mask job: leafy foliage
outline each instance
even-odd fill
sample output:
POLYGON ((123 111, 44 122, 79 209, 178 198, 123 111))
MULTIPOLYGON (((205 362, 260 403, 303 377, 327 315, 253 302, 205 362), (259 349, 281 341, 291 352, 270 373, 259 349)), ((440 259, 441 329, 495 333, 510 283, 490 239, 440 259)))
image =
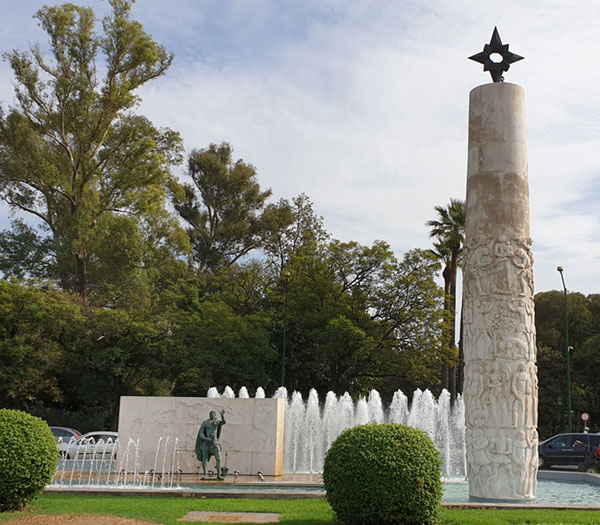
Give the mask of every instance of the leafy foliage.
POLYGON ((6 409, 0 409, 0 512, 17 509, 23 506, 41 494, 46 485, 50 483, 58 462, 58 450, 54 437, 47 424, 39 418, 30 415, 24 412, 6 409))
POLYGON ((272 214, 270 224, 270 234, 265 240, 263 249, 268 258, 271 265, 281 273, 284 272, 284 267, 289 261, 292 255, 300 253, 304 248, 312 244, 323 245, 329 241, 330 236, 326 231, 323 224, 323 218, 315 214, 312 203, 307 195, 303 193, 293 199, 292 203, 284 199, 279 200, 276 213, 272 214))
POLYGON ((30 411, 37 409, 42 404, 50 404, 60 401, 62 394, 59 383, 59 366, 65 349, 76 345, 82 335, 82 317, 78 307, 69 294, 50 289, 45 291, 37 288, 24 286, 14 282, 0 281, 0 405, 30 411))
MULTIPOLYGON (((398 262, 385 242, 377 242, 368 247, 354 242, 344 243, 333 241, 326 245, 308 244, 291 257, 285 269, 290 275, 278 290, 281 303, 276 312, 283 313, 284 305, 287 310, 287 336, 286 387, 306 391, 312 387, 322 391, 332 389, 339 392, 346 390, 355 394, 366 393, 372 388, 379 388, 385 396, 398 388, 411 389, 419 382, 435 388, 439 383, 436 369, 430 364, 439 361, 442 344, 442 330, 444 323, 441 291, 433 281, 437 265, 428 254, 416 250, 408 253, 398 262), (429 364, 422 370, 417 362, 422 359, 429 364)), ((275 341, 280 342, 282 335, 278 330, 275 341)))
POLYGON ((0 272, 6 277, 13 277, 19 279, 47 279, 52 277, 55 261, 52 255, 52 243, 50 238, 41 236, 30 226, 20 219, 16 219, 11 222, 12 229, 0 231, 0 272))
POLYGON ((328 500, 341 523, 363 525, 376 523, 383 524, 436 524, 442 493, 439 453, 428 436, 422 431, 402 425, 363 425, 346 430, 334 441, 325 458, 323 478, 328 500))
POLYGON ((168 352, 174 345, 169 334, 174 327, 168 310, 163 310, 158 300, 156 305, 140 304, 137 308, 113 309, 91 307, 82 312, 76 296, 49 288, 43 289, 14 282, 0 281, 0 403, 6 407, 22 409, 47 417, 53 423, 91 430, 95 427, 109 426, 115 429, 120 395, 144 394, 170 394, 166 369, 168 352))
POLYGON ((195 396, 203 396, 210 386, 218 385, 222 387, 226 385, 238 389, 242 386, 253 385, 263 385, 269 382, 269 368, 276 358, 276 354, 269 343, 268 318, 262 313, 245 314, 235 312, 223 301, 216 297, 212 297, 186 312, 180 312, 178 319, 178 330, 173 334, 179 349, 177 362, 172 365, 177 372, 177 376, 173 390, 174 395, 195 396))
MULTIPOLYGON (((567 395, 564 293, 560 291, 539 292, 535 297, 536 324, 538 355, 539 397, 539 431, 542 439, 567 430, 567 395)), ((569 344, 572 348, 571 357, 572 409, 574 413, 573 421, 576 425, 579 421, 579 414, 584 411, 590 413, 592 430, 600 430, 597 426, 600 419, 600 395, 596 384, 600 371, 600 362, 598 358, 600 331, 600 295, 596 294, 584 295, 580 293, 567 293, 569 344)))

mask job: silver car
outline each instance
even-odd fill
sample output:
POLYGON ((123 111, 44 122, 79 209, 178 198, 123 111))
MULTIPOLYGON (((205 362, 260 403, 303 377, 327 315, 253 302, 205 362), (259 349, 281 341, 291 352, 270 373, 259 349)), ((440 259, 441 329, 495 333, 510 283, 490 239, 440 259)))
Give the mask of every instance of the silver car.
POLYGON ((85 434, 76 439, 72 439, 65 443, 59 441, 58 446, 61 457, 66 457, 66 459, 107 459, 116 457, 118 445, 118 433, 110 431, 93 431, 85 434))

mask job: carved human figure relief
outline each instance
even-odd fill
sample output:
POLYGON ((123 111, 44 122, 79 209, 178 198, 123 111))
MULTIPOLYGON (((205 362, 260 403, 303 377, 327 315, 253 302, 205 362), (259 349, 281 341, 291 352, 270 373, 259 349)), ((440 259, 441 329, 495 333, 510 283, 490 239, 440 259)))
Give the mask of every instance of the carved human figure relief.
POLYGON ((513 375, 511 383, 511 391, 514 397, 513 402, 513 427, 520 428, 525 426, 527 422, 526 417, 528 413, 528 404, 531 393, 531 380, 524 364, 520 363, 513 375))
POLYGON ((524 296, 529 295, 533 295, 534 290, 533 275, 533 258, 530 249, 532 240, 530 239, 523 240, 516 237, 513 239, 517 245, 514 251, 512 262, 517 269, 516 273, 519 286, 519 295, 524 296))
POLYGON ((475 351, 470 357, 475 359, 486 360, 490 355, 493 343, 493 338, 490 330, 492 326, 491 319, 494 306, 494 302, 485 298, 475 301, 474 316, 474 323, 480 330, 472 332, 472 340, 469 347, 475 351))
POLYGON ((486 296, 488 293, 489 272, 492 260, 490 250, 487 245, 483 244, 475 248, 473 255, 473 266, 472 281, 474 289, 473 292, 481 297, 486 296))
POLYGON ((499 358, 511 360, 527 357, 528 351, 528 347, 526 342, 516 337, 507 337, 503 339, 500 339, 496 346, 495 356, 499 358))
MULTIPOLYGON (((537 367, 532 361, 527 365, 528 373, 530 378, 531 390, 531 404, 529 408, 528 419, 527 424, 529 427, 534 429, 537 428, 538 422, 538 412, 537 408, 538 392, 538 382, 537 367)), ((536 441, 537 439, 537 430, 536 432, 536 441)))
POLYGON ((490 248, 488 239, 482 237, 468 240, 464 249, 463 258, 463 267, 469 270, 464 272, 464 296, 486 296, 489 292, 489 277, 492 265, 492 253, 490 248))
POLYGON ((503 379, 500 367, 497 363, 493 363, 487 376, 487 380, 486 384, 487 390, 490 418, 489 422, 491 426, 499 427, 503 425, 504 420, 507 409, 507 401, 503 393, 503 379))
POLYGON ((529 488, 528 484, 529 465, 531 461, 532 453, 524 431, 519 431, 516 438, 513 442, 513 473, 516 477, 515 482, 515 489, 516 493, 522 496, 527 496, 529 488))
POLYGON ((475 341, 474 350, 474 358, 478 359, 483 360, 487 359, 491 352, 490 351, 493 346, 492 338, 487 331, 481 331, 477 336, 475 341))
POLYGON ((486 419, 489 413, 485 404, 484 395, 485 386, 484 383, 484 370, 480 362, 475 361, 468 365, 469 369, 467 373, 471 379, 465 386, 465 405, 469 407, 465 411, 465 417, 468 425, 474 427, 479 427, 485 424, 486 419))
POLYGON ((494 262, 495 266, 494 270, 496 290, 495 291, 502 294, 511 294, 511 267, 512 247, 510 241, 503 236, 500 236, 494 247, 494 262))
MULTIPOLYGON (((529 479, 533 480, 537 479, 538 465, 538 460, 537 451, 539 439, 537 430, 533 429, 529 431, 528 441, 530 449, 534 451, 534 452, 531 456, 528 467, 529 469, 529 479)), ((535 484, 531 480, 530 487, 530 495, 535 498, 535 484)))
POLYGON ((530 360, 534 359, 535 348, 535 330, 533 306, 532 301, 520 299, 519 300, 511 301, 507 304, 508 309, 513 313, 515 324, 515 332, 518 337, 522 337, 527 347, 527 351, 523 358, 530 360))
POLYGON ((533 298, 527 287, 521 294, 519 271, 531 271, 527 242, 514 239, 510 242, 503 237, 486 241, 480 239, 470 254, 468 264, 471 269, 481 267, 485 270, 480 279, 471 279, 470 289, 476 293, 464 298, 466 322, 464 336, 466 361, 464 391, 466 424, 470 435, 482 437, 482 441, 469 443, 466 462, 474 464, 468 469, 472 476, 486 476, 486 481, 477 481, 470 491, 478 491, 483 498, 486 491, 491 497, 502 498, 509 494, 531 500, 532 493, 530 477, 535 461, 531 458, 520 471, 514 463, 516 457, 535 458, 535 453, 528 437, 537 424, 537 380, 535 362, 535 331, 533 298), (485 264, 475 264, 477 252, 485 264), (525 431, 525 441, 517 434, 525 431), (487 450, 482 447, 483 441, 487 443, 487 450), (517 474, 519 482, 513 482, 517 474), (489 254, 489 261, 485 258, 489 254))
POLYGON ((478 428, 473 430, 473 441, 472 445, 474 464, 478 470, 479 478, 488 479, 492 477, 491 463, 487 454, 488 442, 482 430, 478 428))
POLYGON ((504 431, 498 430, 491 439, 491 446, 492 454, 491 461, 496 482, 500 493, 504 493, 508 490, 511 490, 511 483, 512 455, 511 440, 507 438, 504 431))

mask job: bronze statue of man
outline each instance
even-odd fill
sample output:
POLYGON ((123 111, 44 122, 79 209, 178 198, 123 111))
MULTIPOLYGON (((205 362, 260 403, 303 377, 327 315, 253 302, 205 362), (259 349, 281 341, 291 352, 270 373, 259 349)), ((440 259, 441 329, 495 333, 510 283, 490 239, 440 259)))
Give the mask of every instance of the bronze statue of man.
POLYGON ((210 411, 209 418, 203 422, 198 432, 195 447, 195 453, 198 460, 202 463, 203 473, 203 479, 206 479, 206 466, 211 457, 214 456, 216 461, 217 480, 222 480, 221 460, 220 456, 221 446, 219 441, 222 425, 226 424, 224 417, 224 410, 220 410, 221 420, 218 420, 214 411, 210 411))

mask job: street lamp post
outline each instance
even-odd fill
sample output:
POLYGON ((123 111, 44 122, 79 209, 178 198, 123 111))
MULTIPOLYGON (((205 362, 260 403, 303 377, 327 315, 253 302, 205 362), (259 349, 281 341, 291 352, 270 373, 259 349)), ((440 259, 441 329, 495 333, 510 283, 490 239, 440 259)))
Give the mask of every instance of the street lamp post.
POLYGON ((281 386, 285 386, 285 370, 286 348, 287 314, 287 301, 288 283, 288 279, 291 274, 287 271, 283 273, 284 281, 284 293, 283 316, 282 345, 282 358, 281 381, 281 386))
POLYGON ((565 327, 566 349, 567 382, 567 399, 568 421, 568 432, 571 434, 572 430, 571 395, 570 362, 570 350, 568 328, 568 314, 567 291, 564 279, 563 272, 564 270, 562 266, 558 266, 556 270, 560 273, 564 291, 565 315, 565 327))

